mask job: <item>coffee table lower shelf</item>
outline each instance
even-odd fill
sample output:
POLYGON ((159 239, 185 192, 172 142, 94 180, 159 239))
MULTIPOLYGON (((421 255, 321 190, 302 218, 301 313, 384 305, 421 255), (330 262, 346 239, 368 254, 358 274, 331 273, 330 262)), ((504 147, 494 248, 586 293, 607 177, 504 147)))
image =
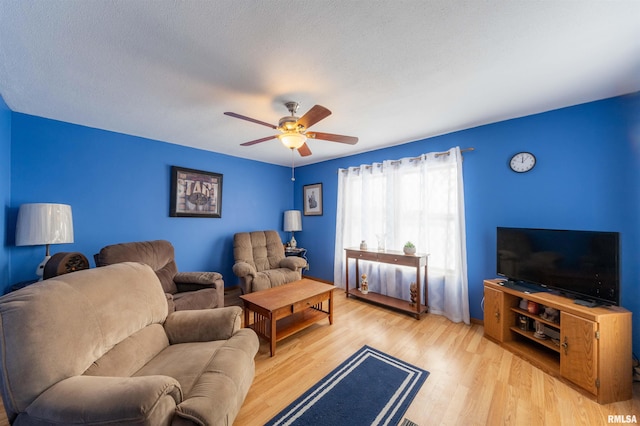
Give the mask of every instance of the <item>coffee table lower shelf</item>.
POLYGON ((420 304, 420 306, 413 305, 408 301, 392 297, 369 291, 368 293, 364 294, 358 289, 349 289, 347 295, 353 297, 383 306, 387 307, 409 314, 414 315, 416 319, 420 319, 421 315, 428 312, 428 308, 426 305, 420 304))
MULTIPOLYGON (((308 327, 313 324, 329 317, 329 313, 324 311, 313 308, 309 308, 280 319, 276 321, 276 331, 275 342, 280 341, 308 327)), ((271 342, 270 320, 258 314, 253 318, 256 318, 255 322, 247 325, 252 329, 260 336, 271 342)))

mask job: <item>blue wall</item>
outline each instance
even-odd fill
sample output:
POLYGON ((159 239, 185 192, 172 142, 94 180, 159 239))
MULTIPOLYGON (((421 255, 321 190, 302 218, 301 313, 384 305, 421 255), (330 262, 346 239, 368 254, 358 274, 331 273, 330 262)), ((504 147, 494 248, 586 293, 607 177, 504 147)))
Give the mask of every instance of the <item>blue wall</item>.
POLYGON ((479 127, 407 144, 303 167, 297 171, 295 204, 299 209, 302 205, 302 187, 308 184, 323 183, 324 216, 303 216, 303 231, 296 234, 299 245, 308 248, 311 267, 309 275, 333 281, 336 201, 337 191, 337 169, 449 149, 453 146, 474 147, 475 151, 464 154, 464 170, 470 312, 472 318, 483 319, 481 304, 483 290, 482 279, 495 277, 495 234, 497 226, 530 227, 614 231, 621 232, 621 304, 634 313, 634 352, 640 353, 640 299, 638 295, 640 225, 639 221, 640 185, 640 154, 640 95, 605 100, 479 127), (518 151, 531 151, 537 156, 537 165, 531 172, 524 174, 511 173, 507 165, 509 158, 518 151))
POLYGON ((7 225, 7 218, 10 206, 11 151, 11 112, 0 95, 0 198, 2 205, 0 212, 0 224, 4 224, 0 228, 0 238, 4 243, 0 249, 0 289, 7 287, 10 281, 10 254, 6 243, 9 232, 7 225))
POLYGON ((424 140, 298 168, 293 186, 289 168, 272 165, 11 112, 0 102, 0 174, 0 197, 5 198, 5 243, 0 253, 0 284, 4 286, 33 277, 33 271, 45 253, 43 247, 14 247, 15 218, 19 205, 26 202, 59 202, 73 205, 76 243, 51 247, 53 251, 80 251, 89 257, 106 244, 162 238, 173 241, 180 270, 214 270, 222 272, 228 286, 237 283, 232 273, 232 234, 239 231, 282 228, 282 211, 291 208, 291 193, 294 189, 294 205, 301 210, 303 184, 323 183, 324 216, 303 216, 303 231, 295 234, 300 246, 308 248, 311 267, 308 275, 333 281, 337 169, 449 149, 453 146, 477 148, 465 154, 464 168, 470 305, 472 318, 481 319, 482 279, 495 277, 495 227, 516 226, 621 231, 622 265, 621 304, 634 313, 634 352, 640 353, 640 301, 638 256, 640 243, 640 94, 581 105, 466 130, 424 140), (216 172, 224 174, 222 219, 168 218, 169 167, 173 165, 216 172), (539 162, 531 173, 515 174, 506 167, 509 156, 523 149, 535 153, 539 162), (11 186, 5 182, 10 169, 11 186))
POLYGON ((50 202, 71 204, 73 210, 75 243, 51 246, 52 254, 59 251, 80 251, 90 259, 102 246, 122 242, 161 239, 171 240, 175 248, 178 268, 182 271, 218 271, 223 274, 226 285, 236 285, 236 280, 231 270, 233 263, 232 236, 236 232, 264 229, 282 229, 282 211, 291 208, 292 185, 288 168, 150 140, 17 113, 13 113, 12 126, 11 205, 7 237, 11 252, 12 283, 33 278, 36 265, 44 258, 44 247, 14 247, 15 218, 20 204, 30 202, 50 202), (174 165, 223 174, 222 218, 169 218, 170 169, 174 165))

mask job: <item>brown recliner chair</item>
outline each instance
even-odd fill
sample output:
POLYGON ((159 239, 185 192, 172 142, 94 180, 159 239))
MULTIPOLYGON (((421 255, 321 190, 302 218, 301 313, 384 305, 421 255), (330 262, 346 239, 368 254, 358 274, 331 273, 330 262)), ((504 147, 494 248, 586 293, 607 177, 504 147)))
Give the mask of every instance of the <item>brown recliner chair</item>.
POLYGON ((245 294, 266 289, 301 279, 302 275, 302 269, 307 266, 307 261, 303 258, 294 256, 286 257, 283 244, 277 231, 270 230, 239 233, 234 234, 234 255, 235 263, 233 267, 234 274, 240 278, 241 291, 245 294))
POLYGON ((216 308, 224 306, 224 282, 221 274, 216 272, 178 272, 177 266, 174 259, 174 248, 170 242, 165 240, 124 243, 111 245, 103 247, 98 254, 94 255, 96 266, 103 266, 125 262, 137 262, 149 265, 159 278, 167 298, 169 311, 216 308))

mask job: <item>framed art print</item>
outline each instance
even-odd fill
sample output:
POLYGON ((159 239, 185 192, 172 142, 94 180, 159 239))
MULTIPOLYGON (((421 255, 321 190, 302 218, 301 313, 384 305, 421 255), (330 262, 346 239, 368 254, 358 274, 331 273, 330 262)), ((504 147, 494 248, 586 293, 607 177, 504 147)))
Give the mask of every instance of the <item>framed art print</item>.
POLYGON ((323 215, 322 190, 322 183, 316 183, 318 184, 306 185, 303 188, 304 212, 304 216, 323 215))
POLYGON ((223 175, 221 174, 197 170, 172 166, 171 171, 170 208, 170 217, 192 217, 221 218, 222 188, 223 175))

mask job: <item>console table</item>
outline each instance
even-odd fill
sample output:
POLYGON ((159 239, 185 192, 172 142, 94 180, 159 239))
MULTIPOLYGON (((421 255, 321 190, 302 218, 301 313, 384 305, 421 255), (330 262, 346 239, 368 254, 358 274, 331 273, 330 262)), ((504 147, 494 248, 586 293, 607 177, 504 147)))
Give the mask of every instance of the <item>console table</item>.
POLYGON ((428 312, 427 260, 428 254, 423 254, 407 255, 400 251, 384 250, 386 251, 361 250, 354 248, 345 248, 346 258, 346 272, 345 289, 347 296, 355 297, 370 302, 389 307, 414 315, 416 319, 420 319, 422 314, 428 312), (416 279, 417 289, 416 302, 413 306, 410 301, 396 298, 369 291, 366 295, 360 291, 360 281, 359 260, 385 263, 403 266, 415 267, 416 271, 416 279), (355 259, 355 267, 356 283, 354 287, 350 289, 349 280, 349 259, 355 259), (424 267, 424 295, 422 295, 422 285, 421 272, 424 267))

